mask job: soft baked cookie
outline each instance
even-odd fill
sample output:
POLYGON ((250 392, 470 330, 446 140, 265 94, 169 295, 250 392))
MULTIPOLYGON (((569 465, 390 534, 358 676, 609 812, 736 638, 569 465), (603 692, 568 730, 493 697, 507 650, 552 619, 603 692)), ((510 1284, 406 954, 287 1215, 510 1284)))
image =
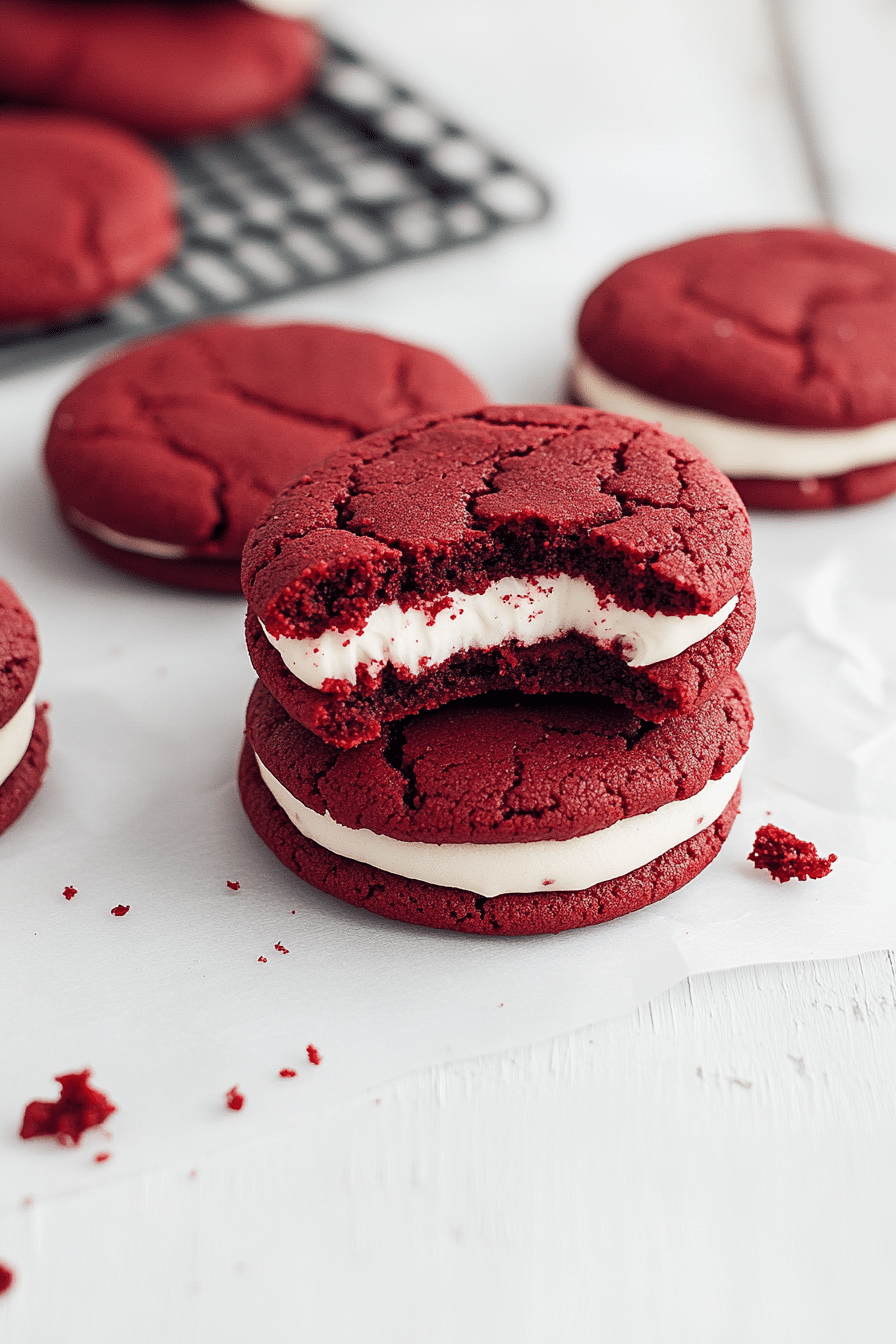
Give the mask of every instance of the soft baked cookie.
POLYGON ((640 421, 569 407, 494 407, 464 416, 420 417, 340 450, 277 497, 247 543, 243 566, 249 654, 260 677, 293 717, 330 742, 347 747, 376 736, 382 722, 493 689, 518 688, 526 692, 589 691, 606 694, 649 720, 695 710, 737 666, 752 632, 755 608, 749 577, 750 531, 745 509, 729 481, 692 446, 640 421))
POLYGON ((274 113, 298 100, 309 88, 319 63, 321 43, 314 27, 306 21, 261 12, 228 0, 196 0, 192 3, 77 0, 0 0, 0 92, 5 98, 94 114, 150 135, 175 137, 223 130, 274 113))
POLYGON ((600 697, 587 695, 518 697, 501 696, 465 701, 386 726, 380 739, 340 752, 295 723, 259 682, 250 700, 239 782, 243 803, 253 827, 284 864, 313 885, 341 899, 396 920, 486 934, 547 933, 608 920, 660 899, 687 882, 715 857, 737 813, 742 765, 753 720, 746 690, 737 674, 697 711, 654 726, 600 697))
POLYGON ((179 244, 173 181, 164 163, 153 151, 122 130, 89 119, 50 112, 3 111, 0 115, 0 308, 0 321, 48 319, 90 310, 123 291, 134 288, 172 257, 179 244))
POLYGON ((38 790, 46 766, 49 737, 45 705, 36 705, 34 687, 40 660, 38 640, 32 617, 11 587, 0 578, 0 834, 15 821, 38 790))
POLYGON ((261 326, 216 322, 192 327, 132 349, 91 373, 62 400, 52 419, 45 451, 47 467, 63 516, 85 546, 106 561, 143 576, 173 585, 240 593, 240 552, 251 528, 277 492, 340 445, 418 413, 472 409, 487 399, 478 385, 443 355, 371 333, 311 324, 261 326))
POLYGON ((804 228, 729 233, 695 239, 630 261, 608 276, 588 297, 579 318, 577 355, 571 382, 573 400, 614 412, 641 416, 691 440, 730 477, 749 506, 803 510, 862 503, 896 491, 896 253, 828 231, 804 228))

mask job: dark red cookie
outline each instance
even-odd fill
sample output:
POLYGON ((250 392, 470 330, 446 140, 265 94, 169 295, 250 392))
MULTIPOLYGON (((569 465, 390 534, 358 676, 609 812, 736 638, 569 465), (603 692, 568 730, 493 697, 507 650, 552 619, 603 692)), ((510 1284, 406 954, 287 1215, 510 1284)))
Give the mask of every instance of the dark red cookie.
POLYGON ((0 834, 14 822, 37 791, 46 766, 49 736, 45 706, 34 707, 33 691, 40 659, 37 635, 32 618, 11 587, 0 578, 0 834))
POLYGON ((695 239, 630 261, 608 276, 588 297, 578 323, 579 357, 573 377, 574 399, 610 410, 641 414, 689 437, 732 478, 748 505, 785 509, 810 509, 865 502, 896 490, 896 253, 831 232, 813 229, 776 229, 724 234, 695 239), (631 400, 636 393, 647 394, 653 405, 631 400))
POLYGON ((317 325, 254 326, 218 321, 194 327, 135 348, 91 373, 62 400, 53 418, 46 446, 46 465, 64 516, 90 551, 123 569, 178 586, 240 593, 240 555, 250 528, 280 489, 342 444, 420 412, 458 411, 475 407, 487 399, 481 389, 443 355, 371 333, 317 325))
POLYGON ((285 18, 222 0, 198 0, 194 3, 98 3, 88 0, 0 0, 0 94, 10 99, 93 114, 153 136, 180 136, 223 130, 274 113, 299 99, 313 82, 322 46, 313 26, 304 20, 285 18))
POLYGON ((349 902, 407 922, 486 933, 545 933, 605 920, 661 898, 683 884, 714 857, 736 814, 741 760, 747 747, 753 717, 743 683, 736 675, 696 713, 652 725, 598 696, 489 697, 457 704, 387 726, 379 740, 341 751, 321 741, 290 718, 259 682, 250 700, 239 784, 244 805, 255 830, 283 862, 311 884, 349 902), (615 855, 563 860, 538 841, 580 842, 594 836, 615 846, 615 855), (276 800, 257 765, 256 754, 274 781, 306 809, 303 834, 276 800), (382 838, 413 843, 415 872, 385 870, 397 852, 375 853, 382 838), (607 878, 576 889, 549 891, 558 874, 595 870, 594 863, 606 865, 607 878), (497 891, 520 876, 528 889, 519 894, 479 895, 497 873, 497 891), (647 836, 621 835, 612 828, 634 818, 655 829, 647 836), (336 851, 346 836, 357 839, 358 856, 336 851), (313 840, 309 832, 322 817, 330 832, 313 840), (669 831, 669 812, 688 814, 669 831), (460 872, 470 887, 446 881, 460 872), (419 845, 426 847, 425 868, 420 868, 419 845))
POLYGON ((750 638, 755 612, 749 576, 750 534, 745 509, 729 482, 692 446, 639 421, 570 407, 489 407, 467 416, 421 417, 341 450, 277 498, 247 542, 242 578, 249 603, 246 638, 256 672, 293 717, 326 740, 348 747, 377 736, 381 722, 494 689, 552 692, 583 690, 604 693, 653 721, 697 708, 736 667, 750 638), (380 659, 355 653, 355 631, 368 632, 393 613, 426 628, 388 644, 380 659), (575 588, 575 603, 608 604, 621 635, 577 627, 560 614, 562 594, 575 588), (646 662, 625 631, 641 624, 656 643, 646 662), (469 625, 484 602, 496 610, 478 646, 469 625), (532 584, 531 596, 507 597, 506 583, 532 584))
POLYGON ((161 158, 124 131, 79 117, 39 112, 5 112, 0 115, 0 174, 5 188, 0 196, 0 321, 55 318, 94 308, 117 294, 133 288, 170 259, 179 245, 172 180, 161 158))

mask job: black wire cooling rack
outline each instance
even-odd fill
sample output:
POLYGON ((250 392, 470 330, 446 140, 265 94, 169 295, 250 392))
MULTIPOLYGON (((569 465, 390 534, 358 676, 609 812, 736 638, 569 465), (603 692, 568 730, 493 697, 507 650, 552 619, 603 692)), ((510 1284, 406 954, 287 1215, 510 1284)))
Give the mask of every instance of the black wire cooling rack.
POLYGON ((231 134, 158 145, 176 175, 184 241, 176 259, 139 290, 93 313, 61 322, 0 327, 0 371, 10 372, 111 342, 154 332, 490 237, 504 228, 540 219, 550 207, 548 193, 538 179, 355 50, 331 37, 318 84, 309 98, 285 115, 231 134))

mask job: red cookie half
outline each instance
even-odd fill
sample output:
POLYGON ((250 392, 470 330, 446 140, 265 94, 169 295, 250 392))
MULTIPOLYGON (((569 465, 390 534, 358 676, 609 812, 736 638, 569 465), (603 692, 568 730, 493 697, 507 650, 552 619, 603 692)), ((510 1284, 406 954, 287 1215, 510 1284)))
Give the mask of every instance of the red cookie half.
POLYGON ((244 553, 243 580, 248 601, 247 640, 254 667, 273 695, 311 731, 343 748, 376 737, 382 723, 467 696, 510 687, 529 692, 587 691, 605 694, 652 721, 697 708, 735 670, 750 638, 756 609, 749 579, 750 531, 743 505, 729 482, 692 446, 640 421, 569 407, 496 407, 466 415, 418 418, 340 450, 282 493, 253 532, 244 553))
POLYGON ((241 548, 262 511, 289 481, 312 468, 337 447, 416 413, 466 410, 487 399, 477 384, 443 355, 375 334, 313 324, 260 326, 213 321, 138 346, 92 372, 63 399, 53 416, 45 449, 46 466, 64 518, 89 550, 118 567, 175 586, 239 593, 241 548))
POLYGON ((37 635, 32 617, 11 587, 0 578, 0 834, 15 820, 38 790, 46 765, 49 737, 45 706, 35 706, 34 685, 40 659, 37 635))
POLYGON ((607 277, 586 300, 578 322, 578 350, 572 376, 572 397, 577 402, 655 420, 698 445, 733 481, 750 506, 805 510, 867 502, 896 490, 896 253, 827 230, 775 229, 722 234, 695 239, 631 260, 607 277))
POLYGON ((657 900, 686 883, 715 856, 737 813, 742 763, 753 718, 744 685, 736 675, 696 713, 653 725, 596 696, 483 697, 389 725, 380 740, 342 751, 327 745, 289 718, 259 682, 250 700, 239 784, 244 806, 255 830, 287 867, 319 889, 392 919, 479 933, 547 933, 603 921, 657 900))
POLYGON ((4 188, 0 198, 0 321, 50 319, 93 309, 119 293, 135 288, 172 257, 179 244, 173 181, 159 156, 122 130, 80 117, 40 112, 3 112, 0 116, 0 175, 4 188))
POLYGON ((223 130, 271 114, 295 102, 309 89, 319 62, 321 42, 313 26, 305 21, 261 12, 226 0, 196 0, 184 3, 98 3, 94 0, 0 0, 0 91, 6 98, 96 115, 153 136, 182 136, 223 130))

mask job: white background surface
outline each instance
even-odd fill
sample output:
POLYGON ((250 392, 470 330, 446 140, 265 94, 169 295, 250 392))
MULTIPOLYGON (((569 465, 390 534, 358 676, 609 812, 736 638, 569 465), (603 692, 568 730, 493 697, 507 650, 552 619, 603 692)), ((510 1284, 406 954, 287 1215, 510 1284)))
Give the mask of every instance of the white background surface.
MULTIPOLYGON (((80 1340, 423 1340, 891 1340, 896 1302, 893 1125, 896 1104, 896 973, 886 953, 848 961, 748 969, 692 979, 632 1015, 496 1057, 432 1069, 334 1106, 326 1118, 232 1150, 154 1172, 108 1183, 64 1199, 39 1199, 0 1218, 0 1258, 19 1269, 18 1287, 0 1302, 0 1335, 13 1341, 80 1340)), ((548 224, 488 246, 277 306, 277 312, 372 325, 452 352, 501 400, 553 399, 560 385, 572 319, 584 291, 606 267, 634 250, 712 227, 818 218, 819 207, 788 103, 768 11, 754 0, 640 0, 631 4, 479 0, 439 7, 405 0, 360 0, 333 8, 344 31, 538 168, 554 187, 559 208, 548 224)), ((895 177, 884 170, 894 120, 884 73, 896 47, 893 6, 820 0, 787 8, 827 192, 841 223, 866 236, 896 242, 895 177)), ((48 383, 19 379, 23 406, 43 404, 48 383)))

